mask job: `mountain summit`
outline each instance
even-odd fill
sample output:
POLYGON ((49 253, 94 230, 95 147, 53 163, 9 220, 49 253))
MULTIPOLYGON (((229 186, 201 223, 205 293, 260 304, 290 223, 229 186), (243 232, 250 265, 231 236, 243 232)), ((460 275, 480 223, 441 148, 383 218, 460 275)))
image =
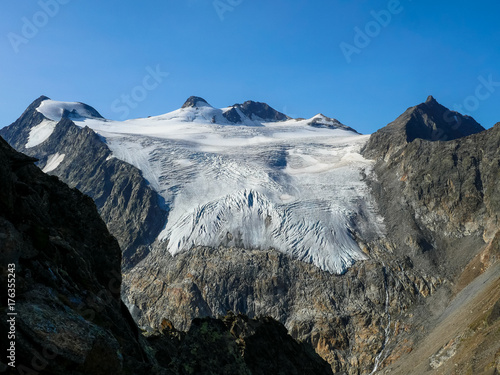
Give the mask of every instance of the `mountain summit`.
POLYGON ((100 119, 104 119, 99 112, 89 105, 79 102, 66 102, 54 101, 47 97, 41 96, 35 103, 39 101, 40 105, 37 107, 37 111, 43 114, 48 119, 54 121, 58 121, 64 118, 73 119, 91 118, 100 119))
POLYGON ((259 120, 268 122, 283 121, 291 118, 282 113, 277 111, 265 103, 252 101, 246 101, 242 104, 235 104, 229 108, 229 110, 224 113, 224 117, 229 121, 235 123, 242 123, 244 117, 248 117, 251 120, 259 120))
POLYGON ((429 96, 425 102, 413 107, 409 108, 394 121, 389 124, 372 135, 364 150, 366 156, 373 157, 377 155, 384 155, 397 151, 404 145, 418 138, 429 141, 447 141, 460 138, 486 130, 471 117, 452 111, 438 103, 433 96, 429 96))
POLYGON ((181 108, 188 108, 204 106, 210 106, 208 102, 204 99, 200 97, 194 96, 192 96, 188 98, 181 108))
POLYGON ((336 119, 331 118, 324 115, 320 113, 315 116, 309 121, 309 125, 313 127, 323 128, 340 129, 351 131, 357 134, 361 134, 354 129, 341 123, 341 122, 336 119))
POLYGON ((437 103, 436 99, 431 95, 430 94, 427 98, 425 103, 433 103, 433 102, 437 103))

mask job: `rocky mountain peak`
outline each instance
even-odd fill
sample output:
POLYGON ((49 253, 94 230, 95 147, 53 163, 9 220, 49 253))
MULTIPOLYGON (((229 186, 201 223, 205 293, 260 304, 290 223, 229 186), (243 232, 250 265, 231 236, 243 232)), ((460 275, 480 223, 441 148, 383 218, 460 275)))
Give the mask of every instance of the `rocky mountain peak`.
POLYGON ((414 107, 425 112, 431 112, 435 114, 441 115, 441 114, 446 112, 450 112, 450 110, 444 106, 439 103, 431 94, 426 100, 425 102, 421 103, 414 107))
POLYGON ((208 102, 204 99, 200 97, 196 96, 190 96, 183 105, 182 108, 198 107, 203 106, 210 106, 208 102))
POLYGON ((427 98, 425 103, 435 103, 433 102, 437 103, 436 99, 431 95, 430 94, 427 98))
POLYGON ((394 121, 376 132, 372 136, 364 149, 366 156, 372 157, 384 156, 398 150, 404 145, 417 139, 421 139, 429 141, 447 141, 456 139, 471 135, 486 130, 471 117, 463 115, 457 112, 450 110, 437 102, 433 96, 429 96, 425 102, 409 108, 394 121))
POLYGON ((340 129, 353 132, 359 134, 356 130, 350 127, 343 124, 339 121, 337 119, 331 118, 326 116, 321 113, 315 115, 308 124, 313 127, 321 128, 340 129))
POLYGON ((266 103, 249 100, 241 104, 236 104, 231 106, 240 110, 244 115, 253 120, 256 119, 260 119, 268 121, 283 121, 289 119, 289 117, 273 108, 266 103))
POLYGON ((104 119, 102 115, 94 108, 84 103, 78 102, 69 102, 55 101, 42 96, 33 103, 28 109, 34 111, 41 113, 45 118, 57 122, 64 118, 73 119, 82 119, 87 118, 104 119), (38 104, 36 108, 34 104, 38 104))
POLYGON ((41 95, 41 96, 34 100, 27 108, 24 112, 22 116, 34 111, 41 105, 41 103, 47 100, 50 100, 50 98, 44 95, 41 95))
POLYGON ((50 100, 50 98, 44 95, 41 95, 37 100, 36 98, 35 102, 41 102, 46 100, 50 100))

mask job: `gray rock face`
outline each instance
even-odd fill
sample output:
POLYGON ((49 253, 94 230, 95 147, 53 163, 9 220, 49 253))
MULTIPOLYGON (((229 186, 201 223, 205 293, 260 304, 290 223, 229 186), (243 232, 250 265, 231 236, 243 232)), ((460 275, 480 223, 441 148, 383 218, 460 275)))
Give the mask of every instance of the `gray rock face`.
POLYGON ((124 275, 124 300, 141 327, 159 329, 164 319, 168 319, 182 329, 189 329, 192 318, 199 316, 215 316, 224 315, 226 311, 244 312, 250 316, 270 316, 284 324, 294 338, 311 344, 317 352, 330 363, 334 372, 353 374, 369 373, 376 362, 377 355, 383 352, 389 336, 396 340, 396 328, 409 307, 435 291, 441 281, 432 276, 416 272, 407 264, 387 254, 383 244, 373 244, 370 250, 374 260, 358 263, 342 276, 333 275, 274 251, 251 251, 233 248, 197 248, 172 258, 169 253, 157 247, 135 268, 124 275))
POLYGON ((144 257, 149 247, 163 227, 166 219, 166 210, 159 195, 151 189, 139 170, 127 163, 111 157, 111 152, 103 140, 93 131, 87 127, 83 128, 78 127, 67 117, 57 123, 53 132, 45 142, 30 148, 25 147, 31 129, 46 118, 35 110, 46 97, 41 97, 34 102, 16 122, 0 130, 0 134, 15 148, 39 160, 38 165, 43 169, 54 154, 65 155, 64 159, 57 168, 49 173, 56 175, 69 185, 76 188, 93 198, 110 231, 118 240, 123 251, 125 268, 131 267, 144 257))
POLYGON ((225 112, 224 113, 223 115, 229 122, 234 124, 238 124, 242 122, 242 119, 240 115, 234 106, 232 108, 225 112))
POLYGON ((304 343, 298 343, 289 336, 283 326, 271 318, 250 319, 246 316, 229 313, 220 319, 206 318, 199 318, 194 320, 189 331, 185 333, 179 332, 171 327, 171 322, 164 320, 159 336, 156 332, 149 337, 149 341, 156 349, 155 355, 159 363, 179 374, 217 374, 230 375, 237 374, 241 375, 262 374, 311 374, 326 375, 333 374, 330 366, 315 353, 310 346, 304 343), (171 338, 168 342, 165 337, 171 338))
MULTIPOLYGON (((458 271, 475 255, 477 251, 493 238, 499 226, 498 216, 500 211, 500 192, 497 182, 500 177, 499 165, 500 161, 500 124, 493 128, 467 137, 446 142, 433 142, 417 139, 403 146, 386 161, 382 159, 386 151, 379 151, 379 160, 375 168, 376 178, 371 181, 374 193, 382 210, 389 228, 388 232, 399 245, 399 252, 413 255, 416 261, 428 261, 427 266, 431 266, 451 276, 458 271)), ((367 150, 366 154, 373 154, 374 150, 367 150)))
MULTIPOLYGON (((391 368, 400 374, 442 373, 446 367, 451 373, 456 368, 453 363, 460 364, 458 368, 474 373, 481 373, 500 357, 500 344, 478 327, 495 305, 487 301, 497 301, 499 297, 492 285, 498 285, 498 251, 500 200, 498 181, 500 177, 500 124, 479 133, 477 127, 464 127, 461 131, 477 133, 445 142, 435 142, 418 138, 411 141, 398 142, 409 135, 404 131, 407 127, 400 117, 397 129, 394 123, 374 134, 364 151, 365 155, 377 159, 374 175, 367 177, 387 225, 388 240, 396 244, 394 254, 400 257, 407 256, 416 269, 425 270, 451 282, 441 289, 438 298, 430 298, 426 304, 414 308, 413 325, 421 326, 419 334, 408 334, 404 340, 414 341, 413 348, 417 354, 409 356, 395 348, 385 364, 395 363, 391 368), (430 353, 427 347, 429 342, 441 344, 430 353), (470 301, 465 296, 477 296, 475 303, 470 301), (428 371, 422 365, 423 361, 431 364, 428 371), (381 142, 382 147, 378 147, 377 140, 381 142), (457 358, 451 359, 457 353, 457 358)), ((414 123, 415 115, 409 112, 408 123, 414 123)), ((424 105, 435 108, 437 103, 432 100, 424 105)), ((494 332, 496 322, 487 331, 494 332)), ((421 119, 432 116, 423 113, 421 119)))

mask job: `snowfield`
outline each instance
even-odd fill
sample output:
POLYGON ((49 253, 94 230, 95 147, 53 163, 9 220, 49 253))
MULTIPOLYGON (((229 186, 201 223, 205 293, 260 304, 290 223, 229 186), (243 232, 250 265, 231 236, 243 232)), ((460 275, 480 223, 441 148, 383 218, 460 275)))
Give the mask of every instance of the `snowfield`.
MULTIPOLYGON (((343 273, 355 262, 367 258, 353 238, 354 231, 366 238, 382 235, 384 229, 382 219, 377 213, 367 187, 362 180, 361 171, 371 172, 372 162, 363 158, 359 152, 369 137, 345 130, 332 128, 335 124, 325 118, 325 124, 330 127, 311 126, 311 120, 289 120, 278 122, 265 122, 261 119, 245 118, 240 125, 230 124, 222 114, 229 109, 217 109, 207 105, 179 109, 162 116, 119 122, 84 116, 73 121, 78 125, 90 127, 105 139, 114 156, 139 168, 152 187, 164 198, 169 215, 159 240, 168 242, 167 249, 173 255, 189 250, 194 246, 239 246, 250 249, 275 249, 334 273, 343 273)), ((43 101, 38 111, 57 122, 61 102, 43 101)), ((65 103, 64 109, 79 113, 85 111, 76 103, 65 103)), ((55 155, 51 167, 59 163, 65 155, 55 155)), ((319 115, 312 118, 319 122, 323 118, 319 115)))
POLYGON ((94 117, 99 114, 91 110, 91 108, 82 103, 74 102, 64 102, 49 100, 44 100, 36 110, 41 113, 48 119, 56 122, 60 121, 62 117, 64 112, 66 112, 72 117, 90 118, 94 117))
POLYGON ((42 170, 45 174, 46 173, 50 172, 56 169, 63 161, 65 157, 65 154, 61 154, 57 153, 56 154, 49 156, 46 165, 42 170))
POLYGON ((57 122, 49 120, 44 120, 39 124, 31 129, 28 140, 24 148, 31 148, 39 145, 46 141, 51 135, 55 129, 57 122))

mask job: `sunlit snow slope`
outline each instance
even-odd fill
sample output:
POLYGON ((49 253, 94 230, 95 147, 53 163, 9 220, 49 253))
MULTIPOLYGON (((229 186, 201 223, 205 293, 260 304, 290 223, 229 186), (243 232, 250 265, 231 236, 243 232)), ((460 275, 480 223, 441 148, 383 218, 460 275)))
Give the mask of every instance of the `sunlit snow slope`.
POLYGON ((233 107, 218 110, 203 102, 161 116, 117 122, 89 116, 88 111, 77 103, 64 103, 47 100, 37 110, 49 119, 56 122, 63 108, 75 114, 75 123, 80 126, 88 126, 105 138, 114 156, 138 167, 154 189, 164 198, 169 212, 168 221, 159 237, 161 241, 168 241, 168 251, 173 255, 198 245, 213 246, 238 246, 250 249, 275 249, 332 272, 342 273, 357 260, 367 259, 353 238, 353 232, 365 237, 380 235, 383 228, 381 220, 376 213, 366 185, 362 181, 360 170, 370 171, 372 163, 361 156, 359 150, 369 137, 348 130, 335 128, 336 122, 321 115, 308 120, 285 119, 277 122, 267 122, 254 116, 248 117, 237 108, 242 124, 234 125, 222 115, 233 107))

